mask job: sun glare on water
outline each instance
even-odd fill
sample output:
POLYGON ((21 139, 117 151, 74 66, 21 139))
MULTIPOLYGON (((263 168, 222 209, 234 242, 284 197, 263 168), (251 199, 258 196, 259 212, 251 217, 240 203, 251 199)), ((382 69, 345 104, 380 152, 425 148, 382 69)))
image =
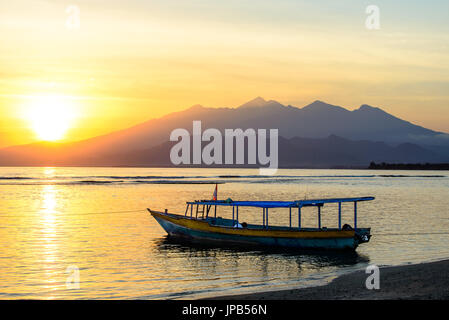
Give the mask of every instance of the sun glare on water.
POLYGON ((25 117, 38 139, 44 141, 55 141, 62 140, 65 136, 68 130, 73 126, 76 116, 75 109, 71 101, 64 97, 63 96, 41 96, 33 98, 31 102, 27 106, 25 112, 25 117))

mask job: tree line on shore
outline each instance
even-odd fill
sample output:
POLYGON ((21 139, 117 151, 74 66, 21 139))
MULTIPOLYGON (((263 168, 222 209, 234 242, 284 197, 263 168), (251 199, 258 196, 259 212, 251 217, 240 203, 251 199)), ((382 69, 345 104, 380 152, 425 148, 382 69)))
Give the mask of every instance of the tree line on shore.
POLYGON ((370 169, 396 170, 449 170, 449 163, 386 163, 384 162, 377 164, 375 162, 371 162, 369 168, 370 169))

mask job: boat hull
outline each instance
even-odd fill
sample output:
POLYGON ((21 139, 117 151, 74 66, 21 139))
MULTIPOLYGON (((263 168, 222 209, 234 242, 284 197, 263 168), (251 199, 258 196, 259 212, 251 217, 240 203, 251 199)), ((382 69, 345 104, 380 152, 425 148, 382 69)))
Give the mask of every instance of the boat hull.
POLYGON ((149 210, 152 215, 165 231, 171 236, 176 237, 190 241, 203 243, 205 242, 223 245, 257 246, 282 247, 300 249, 320 249, 343 250, 353 250, 357 247, 359 243, 354 230, 334 230, 330 231, 324 230, 302 231, 296 229, 280 230, 275 228, 271 229, 258 228, 260 229, 226 227, 213 225, 210 220, 193 219, 188 217, 163 213, 149 210))

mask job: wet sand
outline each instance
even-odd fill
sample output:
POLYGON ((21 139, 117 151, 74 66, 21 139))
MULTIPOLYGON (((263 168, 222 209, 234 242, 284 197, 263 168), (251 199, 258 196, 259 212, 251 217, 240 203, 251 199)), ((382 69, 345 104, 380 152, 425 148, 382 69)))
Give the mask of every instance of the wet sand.
POLYGON ((211 298, 211 300, 221 300, 225 299, 236 300, 388 300, 395 299, 445 300, 449 299, 449 260, 411 265, 380 268, 380 290, 368 290, 365 284, 366 280, 370 275, 363 270, 338 277, 328 284, 323 286, 289 290, 276 291, 211 298))

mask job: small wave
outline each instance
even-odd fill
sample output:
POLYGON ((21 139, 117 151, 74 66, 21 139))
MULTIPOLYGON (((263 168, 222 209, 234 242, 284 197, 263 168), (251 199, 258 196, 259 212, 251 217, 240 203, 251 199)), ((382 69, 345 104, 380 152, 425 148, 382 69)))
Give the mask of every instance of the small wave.
POLYGON ((241 176, 237 175, 221 175, 217 177, 221 178, 241 178, 241 176))
POLYGON ((112 181, 106 181, 90 180, 85 180, 81 181, 74 181, 73 184, 108 184, 115 183, 112 181))
MULTIPOLYGON (((162 179, 165 180, 200 179, 236 179, 240 178, 251 179, 260 179, 283 178, 368 178, 375 177, 375 175, 272 175, 229 175, 207 176, 202 175, 196 176, 162 176, 153 175, 149 176, 86 176, 60 177, 63 179, 84 179, 88 178, 95 179, 127 180, 158 180, 162 179)), ((54 179, 58 179, 57 175, 54 179)))
POLYGON ((125 181, 96 181, 92 180, 76 181, 65 181, 45 180, 39 180, 41 181, 23 182, 8 182, 10 183, 4 182, 0 182, 0 185, 29 186, 38 186, 55 185, 59 186, 82 185, 107 185, 123 183, 125 181))
POLYGON ((443 178, 447 176, 442 175, 378 175, 378 177, 398 178, 443 178))
POLYGON ((138 175, 134 176, 130 175, 126 176, 96 176, 92 175, 80 176, 57 176, 47 177, 43 176, 39 177, 13 176, 0 176, 0 185, 121 185, 144 184, 207 184, 240 183, 282 184, 295 183, 313 183, 323 181, 342 181, 355 179, 386 178, 445 178, 445 175, 417 175, 395 174, 365 175, 275 175, 271 176, 267 175, 224 175, 214 175, 206 176, 204 175, 192 176, 138 175))
POLYGON ((145 180, 164 179, 176 179, 195 178, 204 178, 202 177, 198 177, 178 176, 95 176, 95 178, 101 178, 110 179, 117 180, 115 179, 124 180, 136 180, 134 179, 141 180, 145 180))
POLYGON ((151 181, 143 180, 136 180, 132 182, 143 184, 223 184, 226 182, 219 181, 199 180, 192 180, 188 181, 184 180, 155 180, 151 181))

